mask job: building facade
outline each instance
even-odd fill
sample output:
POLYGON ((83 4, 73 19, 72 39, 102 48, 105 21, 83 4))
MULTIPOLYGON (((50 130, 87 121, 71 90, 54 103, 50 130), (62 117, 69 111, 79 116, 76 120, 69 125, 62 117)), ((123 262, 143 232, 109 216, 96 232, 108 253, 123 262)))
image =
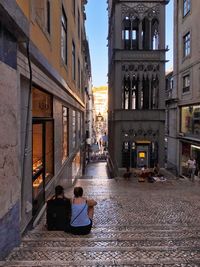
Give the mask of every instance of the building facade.
POLYGON ((200 46, 199 29, 200 27, 198 21, 199 19, 200 1, 185 0, 179 1, 175 0, 174 3, 174 69, 173 78, 174 82, 173 95, 177 99, 176 108, 175 105, 177 115, 176 118, 169 116, 170 125, 171 131, 175 133, 173 140, 168 139, 168 163, 176 165, 177 171, 180 175, 187 176, 188 174, 188 170, 187 161, 190 157, 195 158, 198 170, 200 166, 200 81, 200 56, 199 52, 200 46), (174 145, 176 153, 174 153, 174 148, 172 149, 174 145), (171 123, 172 120, 175 123, 171 123))
POLYGON ((109 154, 112 162, 111 164, 116 169, 127 167, 135 168, 143 166, 153 167, 156 162, 162 167, 164 166, 164 157, 165 101, 165 6, 169 1, 162 0, 146 1, 108 0, 109 20, 109 32, 108 36, 109 58, 109 68, 108 81, 109 85, 108 96, 108 118, 109 154))
POLYGON ((45 207, 45 201, 52 193, 58 183, 71 185, 74 179, 81 174, 84 163, 85 131, 85 110, 87 98, 86 93, 90 76, 90 64, 89 53, 84 24, 85 19, 84 6, 87 1, 79 0, 75 1, 63 0, 50 1, 46 0, 40 0, 24 1, 20 0, 12 1, 0 0, 0 136, 0 235, 0 258, 4 257, 12 248, 20 243, 21 235, 29 225, 34 224, 45 207))
POLYGON ((176 160, 177 154, 173 151, 177 151, 176 147, 177 145, 176 139, 177 135, 176 127, 177 117, 177 105, 178 101, 176 92, 174 88, 174 79, 173 70, 166 72, 166 115, 165 126, 166 124, 165 133, 165 137, 166 161, 166 168, 175 175, 176 175, 178 174, 177 169, 176 160))
POLYGON ((95 138, 98 143, 101 139, 103 135, 107 134, 107 121, 108 101, 108 87, 106 86, 101 86, 99 87, 93 87, 94 106, 94 114, 93 112, 94 118, 93 116, 94 124, 95 138))

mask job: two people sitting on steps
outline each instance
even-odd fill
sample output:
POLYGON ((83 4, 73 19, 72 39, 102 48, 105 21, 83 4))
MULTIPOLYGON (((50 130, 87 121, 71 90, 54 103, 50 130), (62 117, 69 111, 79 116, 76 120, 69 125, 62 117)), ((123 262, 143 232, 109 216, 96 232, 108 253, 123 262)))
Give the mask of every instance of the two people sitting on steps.
POLYGON ((71 200, 64 196, 64 188, 58 184, 55 189, 55 196, 47 201, 47 230, 60 230, 64 231, 69 232, 76 235, 85 235, 90 233, 92 227, 92 223, 94 212, 94 206, 98 203, 94 200, 83 197, 83 187, 74 187, 74 198, 71 200))

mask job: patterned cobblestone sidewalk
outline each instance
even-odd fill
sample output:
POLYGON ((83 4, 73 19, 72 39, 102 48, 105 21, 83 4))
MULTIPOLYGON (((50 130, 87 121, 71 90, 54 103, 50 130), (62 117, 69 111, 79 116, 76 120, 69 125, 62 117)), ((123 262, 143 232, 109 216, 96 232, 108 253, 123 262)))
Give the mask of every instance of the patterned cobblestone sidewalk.
MULTIPOLYGON (((172 180, 162 183, 139 183, 133 179, 130 181, 104 179, 83 179, 78 181, 79 185, 83 186, 86 195, 94 198, 99 202, 95 210, 94 227, 90 235, 82 237, 70 235, 63 232, 47 232, 44 226, 45 222, 44 218, 36 228, 26 234, 20 247, 13 250, 4 262, 0 262, 0 266, 6 266, 13 267, 17 266, 64 267, 72 266, 103 267, 119 266, 156 267, 196 267, 200 265, 200 185, 198 181, 192 183, 188 181, 172 180)), ((72 194, 72 191, 67 191, 68 196, 72 194)))

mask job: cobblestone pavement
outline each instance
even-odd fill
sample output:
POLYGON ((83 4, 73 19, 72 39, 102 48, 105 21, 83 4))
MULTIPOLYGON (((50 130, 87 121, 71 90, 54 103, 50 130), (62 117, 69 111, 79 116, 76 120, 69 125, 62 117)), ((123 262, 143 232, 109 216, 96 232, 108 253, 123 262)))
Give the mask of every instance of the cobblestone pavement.
MULTIPOLYGON (((36 228, 25 235, 19 248, 14 249, 12 253, 8 256, 5 262, 0 262, 0 266, 6 266, 13 267, 17 266, 64 267, 72 266, 87 267, 112 267, 116 266, 151 267, 195 267, 200 266, 200 187, 199 181, 193 182, 182 180, 175 180, 169 179, 165 182, 161 182, 152 184, 146 183, 138 183, 134 178, 130 181, 107 179, 100 178, 92 179, 84 179, 78 180, 77 184, 83 186, 85 194, 96 199, 98 203, 95 210, 94 225, 91 233, 87 236, 82 237, 54 231, 47 232, 44 225, 46 223, 44 218, 36 228)), ((91 172, 89 176, 93 176, 96 173, 94 167, 91 172)), ((73 191, 68 191, 69 196, 73 191)))

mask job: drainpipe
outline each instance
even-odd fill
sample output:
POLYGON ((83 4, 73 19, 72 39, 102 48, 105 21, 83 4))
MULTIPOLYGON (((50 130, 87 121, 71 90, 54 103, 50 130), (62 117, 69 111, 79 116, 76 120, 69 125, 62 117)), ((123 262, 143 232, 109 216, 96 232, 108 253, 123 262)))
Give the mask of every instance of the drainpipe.
MULTIPOLYGON (((30 112, 31 95, 32 85, 32 69, 30 57, 30 42, 29 39, 26 43, 26 52, 28 61, 29 73, 29 88, 28 95, 27 112, 25 128, 25 138, 23 156, 23 164, 22 169, 21 188, 21 217, 22 217, 24 205, 24 195, 25 187, 24 189, 25 173, 26 160, 28 149, 28 133, 29 133, 28 129, 30 112)), ((32 209, 32 206, 31 207, 32 209)))

